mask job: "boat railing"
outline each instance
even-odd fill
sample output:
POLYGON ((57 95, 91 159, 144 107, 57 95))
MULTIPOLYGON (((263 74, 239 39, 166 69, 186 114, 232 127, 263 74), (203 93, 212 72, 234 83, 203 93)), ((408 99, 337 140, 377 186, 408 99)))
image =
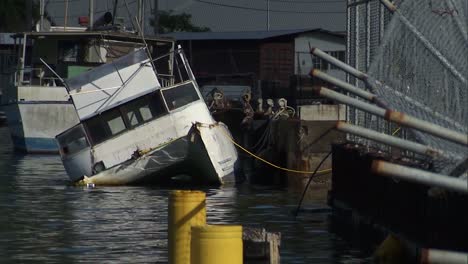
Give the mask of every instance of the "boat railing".
POLYGON ((58 86, 61 87, 63 85, 59 78, 52 76, 45 76, 45 72, 44 68, 38 67, 23 67, 25 68, 20 68, 15 71, 14 76, 14 83, 18 86, 23 86, 21 85, 30 86, 56 87, 58 86))
POLYGON ((158 80, 163 88, 173 86, 191 80, 195 81, 189 65, 181 47, 176 49, 158 57, 152 60, 156 68, 158 80))

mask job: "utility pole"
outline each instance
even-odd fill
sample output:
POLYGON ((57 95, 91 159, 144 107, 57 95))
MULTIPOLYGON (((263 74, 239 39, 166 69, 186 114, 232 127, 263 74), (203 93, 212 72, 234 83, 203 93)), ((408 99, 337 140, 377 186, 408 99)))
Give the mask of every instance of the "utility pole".
POLYGON ((267 0, 267 31, 271 30, 270 29, 270 0, 267 0))
POLYGON ((137 13, 137 18, 138 28, 140 35, 143 35, 144 33, 144 2, 146 2, 142 0, 138 0, 137 5, 138 12, 137 13))
POLYGON ((64 31, 66 31, 68 16, 68 0, 65 0, 65 9, 64 24, 64 31))
POLYGON ((158 0, 154 0, 154 18, 154 25, 153 23, 154 30, 154 34, 156 37, 159 33, 159 11, 158 0))
POLYGON ((25 23, 25 31, 31 31, 32 21, 32 0, 26 0, 25 3, 26 20, 25 23))
POLYGON ((115 21, 115 17, 117 16, 117 12, 118 0, 115 0, 114 3, 113 13, 112 16, 113 14, 112 19, 112 25, 114 25, 115 21))
POLYGON ((94 18, 94 2, 93 0, 89 0, 89 30, 91 31, 93 30, 94 18))
POLYGON ((43 31, 44 23, 44 13, 45 11, 44 0, 40 0, 40 27, 39 31, 43 31))

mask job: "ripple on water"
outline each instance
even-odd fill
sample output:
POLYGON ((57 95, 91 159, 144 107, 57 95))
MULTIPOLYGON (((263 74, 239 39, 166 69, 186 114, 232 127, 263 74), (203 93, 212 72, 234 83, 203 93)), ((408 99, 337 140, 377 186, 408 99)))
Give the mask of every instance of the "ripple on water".
MULTIPOLYGON (((0 263, 32 262, 39 263, 167 263, 167 197, 170 190, 151 187, 102 187, 90 188, 70 186, 59 157, 52 155, 21 155, 13 153, 5 128, 0 128, 0 157, 0 263)), ((280 189, 246 186, 206 189, 208 222, 214 224, 240 224, 246 226, 265 227, 270 230, 282 232, 282 259, 284 263, 363 263, 359 251, 354 251, 344 242, 328 231, 327 213, 304 214, 295 219, 293 215, 298 199, 298 195, 280 189)))

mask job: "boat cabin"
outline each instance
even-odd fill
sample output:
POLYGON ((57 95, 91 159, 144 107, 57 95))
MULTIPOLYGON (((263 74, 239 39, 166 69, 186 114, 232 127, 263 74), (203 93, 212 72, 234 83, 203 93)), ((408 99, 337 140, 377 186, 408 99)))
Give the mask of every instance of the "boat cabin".
POLYGON ((178 50, 171 52, 165 56, 161 56, 152 61, 146 55, 145 48, 123 57, 113 63, 109 63, 74 78, 67 80, 71 97, 81 122, 72 128, 56 136, 64 165, 69 175, 92 175, 104 169, 121 163, 132 158, 135 153, 139 151, 153 149, 174 139, 186 136, 192 123, 197 122, 213 123, 213 120, 207 108, 184 55, 178 50), (156 65, 163 58, 173 61, 172 74, 166 74, 153 69, 152 65, 156 65), (81 160, 81 166, 67 166, 68 162, 75 164, 77 160, 81 160), (170 53, 179 53, 171 60, 170 53))
POLYGON ((63 156, 69 156, 91 146, 95 146, 103 142, 119 135, 129 130, 134 129, 179 108, 201 99, 198 94, 195 87, 191 81, 190 82, 167 89, 162 89, 138 98, 127 102, 117 107, 90 118, 77 125, 73 128, 57 136, 58 143, 60 147, 60 151, 63 156))

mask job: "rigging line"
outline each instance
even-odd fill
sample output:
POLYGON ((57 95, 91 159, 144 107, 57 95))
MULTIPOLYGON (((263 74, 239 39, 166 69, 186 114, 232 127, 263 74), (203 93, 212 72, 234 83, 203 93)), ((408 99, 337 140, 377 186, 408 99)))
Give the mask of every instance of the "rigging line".
MULTIPOLYGON (((321 170, 319 172, 318 167, 314 172, 310 171, 306 171, 290 169, 279 166, 268 161, 256 155, 243 147, 238 143, 225 131, 221 129, 221 132, 236 146, 248 154, 257 159, 273 167, 284 171, 298 173, 305 174, 309 174, 313 173, 313 175, 318 174, 316 173, 322 174, 331 172, 333 170, 329 169, 321 170)), ((200 125, 206 125, 210 126, 207 124, 197 123, 200 125)))
POLYGON ((325 161, 332 153, 332 151, 330 151, 321 161, 317 166, 312 175, 310 176, 308 181, 305 187, 303 192, 299 203, 295 213, 295 217, 297 217, 298 214, 304 198, 308 188, 311 182, 315 175, 319 172, 318 170, 325 161))
MULTIPOLYGON (((151 52, 147 43, 144 36, 144 32, 142 30, 140 23, 136 17, 135 20, 137 21, 138 29, 139 33, 140 31, 142 41, 145 46, 145 50, 147 55, 149 59, 149 61, 156 76, 158 75, 158 73, 155 64, 154 64, 151 52)), ((151 47, 153 47, 152 45, 151 47)), ((146 65, 145 63, 144 65, 146 65)))
MULTIPOLYGON (((127 12, 128 18, 130 21, 132 25, 134 30, 137 30, 137 27, 136 27, 132 18, 132 16, 128 5, 127 0, 124 0, 125 5, 127 12)), ((134 3, 137 1, 132 2, 134 3)))
POLYGON ((144 66, 146 64, 141 64, 128 78, 116 92, 115 92, 109 97, 106 100, 95 112, 96 112, 109 105, 110 101, 111 101, 124 89, 125 89, 129 82, 134 79, 144 66))
MULTIPOLYGON (((122 85, 120 89, 116 91, 105 100, 102 105, 95 110, 98 111, 103 108, 108 106, 111 100, 112 100, 120 93, 139 71, 143 68, 145 64, 141 64, 135 71, 132 75, 130 75, 126 81, 124 81, 119 71, 113 60, 111 63, 115 69, 122 83, 122 85)), ((105 40, 103 34, 100 34, 101 40, 103 44, 104 46, 105 44, 105 40)), ((97 48, 95 45, 94 47, 97 52, 97 48)), ((104 91, 104 93, 108 94, 108 93, 104 91)), ((102 58, 100 57, 103 62, 104 62, 102 58)))
POLYGON ((194 1, 207 4, 218 6, 234 8, 238 9, 249 10, 267 12, 285 13, 306 14, 344 14, 347 12, 341 11, 296 11, 290 10, 292 11, 284 10, 276 10, 272 9, 268 10, 259 8, 248 7, 244 7, 235 5, 224 4, 201 0, 194 0, 194 1))
MULTIPOLYGON (((101 54, 96 45, 93 45, 93 47, 96 53, 99 57, 99 58, 104 65, 106 63, 102 57, 101 54)), ((118 75, 122 83, 122 86, 125 83, 118 69, 115 65, 113 61, 111 63, 114 67, 117 72, 118 75)), ((104 46, 105 48, 106 43, 104 38, 102 34, 100 34, 101 39, 102 40, 96 43, 99 44, 100 47, 101 42, 103 47, 104 46)))

